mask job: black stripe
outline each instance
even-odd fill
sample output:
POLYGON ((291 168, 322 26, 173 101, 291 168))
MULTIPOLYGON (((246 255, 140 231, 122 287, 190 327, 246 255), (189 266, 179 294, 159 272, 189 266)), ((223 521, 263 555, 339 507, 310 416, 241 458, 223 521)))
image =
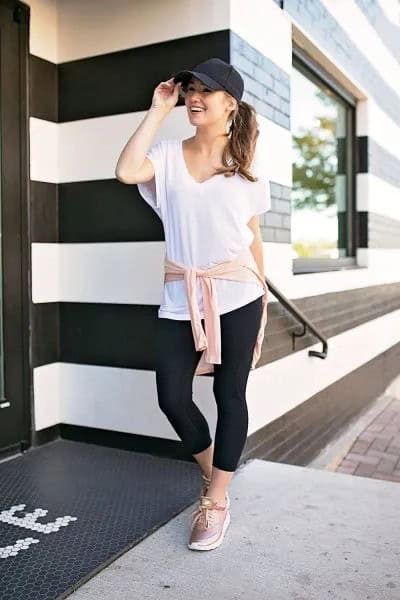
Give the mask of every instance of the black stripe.
POLYGON ((55 302, 49 303, 32 303, 31 307, 32 337, 32 368, 43 365, 59 361, 60 353, 60 330, 59 325, 60 317, 59 313, 60 309, 60 303, 55 302))
POLYGON ((34 117, 54 122, 58 122, 58 65, 34 55, 30 55, 30 78, 29 82, 30 86, 30 115, 34 117))
MULTIPOLYGON (((32 242, 60 243, 71 243, 165 241, 164 229, 161 221, 156 214, 140 195, 136 185, 125 185, 116 180, 100 180, 100 181, 59 184, 59 196, 57 200, 57 185, 48 183, 31 182, 31 200, 32 242)), ((368 248, 368 218, 374 228, 374 247, 398 247, 400 237, 399 220, 372 214, 367 211, 359 211, 359 247, 368 248)), ((342 226, 347 227, 344 214, 342 226)), ((268 231, 275 228, 267 224, 268 231)), ((273 210, 279 215, 279 207, 273 210)), ((277 183, 270 187, 275 190, 277 183)))
POLYGON ((125 184, 115 180, 100 180, 85 182, 64 183, 59 185, 59 242, 108 242, 145 241, 164 241, 164 232, 162 223, 158 216, 140 195, 137 186, 125 184))
POLYGON ((38 303, 33 305, 34 342, 33 347, 33 367, 60 361, 66 362, 127 368, 154 369, 154 341, 156 330, 158 306, 126 305, 127 304, 55 302, 56 303, 38 303))
POLYGON ((368 140, 369 140, 368 136, 359 136, 355 139, 357 139, 357 163, 356 172, 361 173, 367 173, 369 169, 368 146, 368 140))
POLYGON ((30 188, 31 216, 31 242, 55 243, 59 241, 58 212, 58 203, 57 184, 37 181, 30 181, 30 188))
POLYGON ((400 221, 386 216, 371 212, 363 211, 358 211, 358 222, 359 248, 400 248, 400 221))
POLYGON ((358 237, 359 241, 358 248, 368 248, 368 217, 369 213, 366 211, 358 211, 358 237))
POLYGON ((136 185, 126 185, 115 179, 57 184, 31 181, 31 205, 32 241, 52 243, 59 242, 71 243, 100 242, 164 241, 164 231, 162 223, 158 216, 140 195, 136 185))
MULTIPOLYGON (((45 61, 36 57, 32 62, 33 74, 31 81, 32 115, 42 118, 45 113, 50 120, 61 122, 147 110, 150 106, 154 89, 159 82, 169 79, 175 73, 184 68, 189 68, 211 56, 216 56, 229 62, 230 34, 228 29, 125 50, 62 63, 55 65, 58 75, 59 106, 57 118, 48 105, 47 92, 54 97, 53 74, 45 61)), ((181 98, 178 104, 184 104, 181 98)))
MULTIPOLYGON (((154 342, 156 331, 156 314, 159 306, 149 306, 118 304, 69 303, 63 302, 60 306, 60 336, 62 340, 60 358, 61 362, 69 362, 113 366, 125 368, 152 369, 154 365, 154 342)), ((143 278, 148 276, 143 272, 143 278)), ((139 280, 136 285, 141 285, 139 280)))
POLYGON ((370 173, 387 182, 396 187, 400 187, 400 159, 383 147, 372 138, 367 136, 359 136, 357 139, 357 159, 356 164, 358 173, 370 173))
MULTIPOLYGON (((94 365, 154 370, 155 362, 155 341, 158 306, 76 302, 34 304, 34 366, 58 361, 94 365)), ((322 333, 328 338, 400 308, 400 283, 394 283, 340 291, 296 300, 296 305, 313 321, 319 321, 322 333)), ((293 353, 291 333, 299 328, 298 322, 277 303, 271 303, 268 308, 268 324, 259 367, 293 353)), ((296 352, 316 343, 315 337, 308 333, 296 341, 296 352)))

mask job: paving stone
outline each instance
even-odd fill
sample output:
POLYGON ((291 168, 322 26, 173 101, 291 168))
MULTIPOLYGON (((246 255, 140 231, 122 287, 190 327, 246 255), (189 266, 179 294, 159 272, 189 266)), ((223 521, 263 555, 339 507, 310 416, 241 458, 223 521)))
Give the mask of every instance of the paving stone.
POLYGON ((347 459, 349 458, 345 458, 341 461, 340 466, 349 467, 357 467, 359 463, 358 461, 354 461, 347 459))
POLYGON ((363 476, 370 476, 376 471, 377 467, 376 465, 370 464, 363 464, 361 463, 356 469, 354 474, 356 475, 363 476))
POLYGON ((400 420, 400 400, 389 404, 359 435, 338 467, 339 472, 400 483, 400 436, 399 432, 400 420))
POLYGON ((393 473, 395 464, 393 461, 382 458, 379 464, 376 468, 376 472, 377 471, 381 473, 386 473, 390 474, 393 473))
POLYGON ((376 432, 372 432, 364 431, 358 436, 358 440, 372 442, 376 440, 376 432))
POLYGON ((347 456, 350 460, 357 461, 368 464, 376 465, 379 464, 380 457, 379 457, 364 455, 356 453, 352 453, 350 452, 347 456))
POLYGON ((398 461, 399 457, 398 455, 392 454, 388 452, 385 452, 372 449, 369 449, 367 453, 366 457, 377 458, 383 458, 389 460, 391 460, 394 464, 398 461))
POLYGON ((399 432, 399 428, 395 425, 392 422, 390 425, 386 425, 384 429, 385 434, 386 433, 389 433, 393 435, 397 434, 399 432))
POLYGON ((387 439, 376 438, 370 445, 370 449, 372 449, 380 451, 385 451, 390 443, 391 442, 387 439))
POLYGON ((370 442, 365 441, 361 440, 358 439, 352 446, 350 450, 353 453, 357 453, 364 454, 370 446, 370 442))

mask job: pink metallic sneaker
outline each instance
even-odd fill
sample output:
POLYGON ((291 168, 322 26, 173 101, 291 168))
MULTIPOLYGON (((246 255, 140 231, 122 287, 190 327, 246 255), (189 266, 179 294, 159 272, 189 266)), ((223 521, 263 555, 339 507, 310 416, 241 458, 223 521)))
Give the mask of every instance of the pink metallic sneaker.
POLYGON ((225 533, 230 523, 230 514, 228 506, 220 506, 210 497, 201 495, 199 507, 195 512, 191 530, 191 534, 188 546, 189 549, 198 550, 209 550, 214 549, 222 543, 225 533))
MULTIPOLYGON (((203 483, 204 481, 201 492, 201 496, 207 496, 208 490, 209 487, 211 483, 211 479, 204 473, 202 475, 203 483)), ((226 499, 227 507, 229 510, 230 506, 230 500, 228 492, 226 494, 226 499)))

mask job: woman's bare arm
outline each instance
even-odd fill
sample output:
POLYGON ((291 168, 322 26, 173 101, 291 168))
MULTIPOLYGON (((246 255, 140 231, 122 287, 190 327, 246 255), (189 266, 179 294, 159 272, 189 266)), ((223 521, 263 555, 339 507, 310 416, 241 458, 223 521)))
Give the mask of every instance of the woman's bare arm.
POLYGON ((154 169, 150 160, 146 159, 146 155, 152 143, 156 133, 161 123, 167 115, 175 106, 178 100, 181 81, 175 85, 172 78, 165 82, 161 82, 154 90, 151 106, 140 124, 127 142, 120 155, 115 170, 115 174, 118 180, 124 183, 137 183, 150 180, 154 175, 154 169))
POLYGON ((254 215, 251 219, 247 224, 254 234, 254 238, 252 244, 250 245, 250 249, 254 257, 256 263, 258 267, 259 272, 263 279, 265 279, 263 253, 263 242, 259 222, 259 215, 254 215))
MULTIPOLYGON (((168 113, 166 110, 158 107, 151 107, 147 112, 144 118, 130 138, 123 149, 118 160, 115 170, 115 174, 118 180, 124 183, 136 183, 140 182, 140 171, 145 160, 145 156, 151 145, 158 129, 160 125, 168 113)), ((152 174, 149 179, 154 175, 154 169, 152 174)))

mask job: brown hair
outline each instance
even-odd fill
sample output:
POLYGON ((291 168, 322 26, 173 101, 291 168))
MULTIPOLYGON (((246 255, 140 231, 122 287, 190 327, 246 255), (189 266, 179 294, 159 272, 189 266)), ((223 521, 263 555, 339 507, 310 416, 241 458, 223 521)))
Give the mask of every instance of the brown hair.
POLYGON ((228 177, 232 176, 236 173, 252 182, 258 181, 257 177, 253 176, 249 168, 254 157, 255 147, 259 132, 256 116, 256 111, 254 107, 245 101, 240 101, 232 112, 229 118, 231 122, 228 135, 228 141, 223 151, 222 158, 223 167, 216 169, 216 174, 221 173, 228 177))

